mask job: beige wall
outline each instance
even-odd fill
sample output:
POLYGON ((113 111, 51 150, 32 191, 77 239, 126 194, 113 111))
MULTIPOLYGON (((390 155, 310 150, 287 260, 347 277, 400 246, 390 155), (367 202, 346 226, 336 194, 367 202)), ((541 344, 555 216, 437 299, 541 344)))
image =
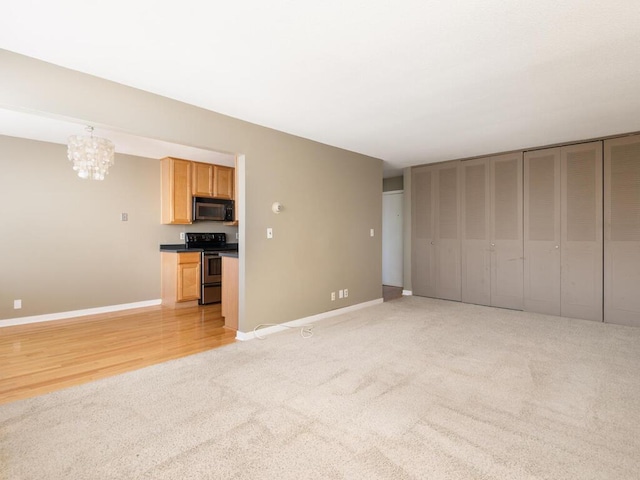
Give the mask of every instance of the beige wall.
POLYGON ((0 136, 0 204, 2 223, 0 239, 0 319, 62 312, 158 299, 160 295, 159 243, 180 243, 179 232, 192 230, 223 231, 233 240, 237 228, 209 222, 185 227, 160 225, 160 172, 158 160, 117 154, 115 164, 104 183, 78 179, 66 157, 66 146, 50 143, 0 136), (13 299, 22 299, 23 309, 13 310, 13 299), (128 222, 119 221, 121 212, 128 212, 128 222))
POLYGON ((383 192, 396 191, 403 190, 403 176, 396 176, 398 177, 383 178, 383 192))
MULTIPOLYGON (((342 307, 381 298, 381 200, 382 160, 356 154, 244 122, 165 98, 0 50, 0 107, 29 111, 117 129, 134 134, 203 148, 240 153, 245 156, 243 189, 240 193, 245 213, 241 221, 240 271, 242 295, 240 329, 247 332, 260 323, 280 323, 342 307), (329 292, 349 287, 350 298, 331 302, 329 292), (275 200, 284 204, 284 211, 277 216, 269 208, 275 200), (274 239, 266 240, 266 227, 274 228, 274 239), (368 235, 370 227, 377 233, 373 238, 368 235)), ((133 301, 128 293, 116 286, 121 278, 110 278, 108 284, 97 287, 85 298, 47 304, 42 309, 48 312, 94 307, 96 291, 113 287, 120 292, 97 303, 118 304, 133 301)), ((174 240, 179 227, 165 233, 158 223, 144 228, 158 228, 155 240, 150 238, 145 266, 135 272, 159 269, 152 256, 157 255, 157 244, 174 240)), ((159 298, 158 273, 142 273, 138 281, 149 284, 142 300, 159 298)), ((122 206, 117 205, 115 226, 100 225, 112 239, 123 226, 117 219, 122 206)), ((139 173, 137 180, 159 184, 158 170, 153 166, 154 173, 139 173)), ((49 272, 58 264, 41 264, 27 267, 26 278, 43 269, 49 272)), ((94 251, 83 249, 76 262, 91 265, 94 251)), ((57 299, 65 291, 64 284, 55 283, 48 297, 57 299)), ((16 242, 14 249, 16 256, 24 256, 33 249, 16 242)), ((16 272, 0 273, 3 289, 16 272)), ((100 272, 98 266, 89 266, 86 275, 100 272)), ((129 187, 112 187, 125 196, 129 187)), ((116 177, 117 164, 104 185, 116 177)), ((43 232, 45 239, 62 231, 43 232)), ((111 262, 119 255, 109 250, 111 262)), ((36 231, 39 224, 33 223, 29 229, 36 231)), ((125 264, 134 269, 134 260, 125 264)), ((33 288, 23 284, 23 292, 33 288)), ((4 176, 5 159, 0 170, 4 176)), ((2 235, 4 243, 10 232, 2 235)), ((12 309, 7 317, 16 316, 12 309)), ((159 201, 152 208, 159 209, 159 201)))

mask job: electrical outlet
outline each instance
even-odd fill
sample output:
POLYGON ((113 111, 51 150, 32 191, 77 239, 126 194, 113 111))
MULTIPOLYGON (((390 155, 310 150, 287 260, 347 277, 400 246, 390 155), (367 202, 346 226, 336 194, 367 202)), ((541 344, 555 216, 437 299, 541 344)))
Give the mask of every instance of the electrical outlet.
POLYGON ((239 238, 239 234, 237 231, 235 234, 235 239, 238 240, 239 238))
POLYGON ((128 213, 123 213, 125 212, 121 213, 120 218, 121 221, 128 221, 128 213))
POLYGON ((179 236, 180 240, 185 240, 185 232, 180 232, 179 236))
POLYGON ((340 299, 344 298, 344 290, 339 290, 338 293, 338 295, 340 299))
POLYGON ((14 302, 14 309, 21 309, 22 307, 22 300, 20 299, 15 299, 14 302))
POLYGON ((348 289, 344 289, 344 298, 348 298, 349 293, 348 289))
POLYGON ((273 237, 273 229, 271 228, 267 228, 267 239, 272 239, 273 237))
POLYGON ((336 294, 335 292, 331 292, 331 301, 335 301, 336 299, 336 294))

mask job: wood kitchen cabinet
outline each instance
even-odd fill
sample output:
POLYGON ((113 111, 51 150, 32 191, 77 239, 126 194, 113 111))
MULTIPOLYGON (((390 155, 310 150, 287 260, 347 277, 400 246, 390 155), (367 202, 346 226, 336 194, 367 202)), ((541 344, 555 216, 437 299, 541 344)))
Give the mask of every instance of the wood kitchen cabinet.
POLYGON ((200 252, 161 252, 161 290, 162 304, 170 306, 189 306, 196 305, 197 301, 200 297, 201 267, 200 252))
POLYGON ((213 196, 216 198, 234 200, 234 168, 216 165, 213 165, 213 196))
POLYGON ((238 311, 239 273, 238 258, 230 256, 222 255, 222 295, 221 314, 225 320, 225 326, 234 330, 238 330, 238 311))
POLYGON ((236 168, 232 168, 232 180, 231 178, 232 186, 231 184, 232 192, 232 199, 234 202, 234 217, 233 221, 224 223, 225 225, 238 226, 238 217, 240 209, 240 205, 238 197, 237 198, 238 192, 238 176, 236 175, 237 167, 237 158, 236 160, 236 168))
POLYGON ((234 191, 234 168, 198 162, 192 162, 192 192, 194 196, 210 197, 224 199, 233 199, 234 191))
POLYGON ((192 162, 192 191, 194 196, 214 197, 214 165, 198 162, 192 162))
POLYGON ((169 157, 161 159, 161 167, 162 191, 161 224, 192 224, 192 201, 194 196, 208 197, 234 200, 234 168, 223 166, 169 157))
POLYGON ((168 157, 161 160, 161 223, 166 224, 188 224, 192 223, 192 165, 191 161, 168 157))

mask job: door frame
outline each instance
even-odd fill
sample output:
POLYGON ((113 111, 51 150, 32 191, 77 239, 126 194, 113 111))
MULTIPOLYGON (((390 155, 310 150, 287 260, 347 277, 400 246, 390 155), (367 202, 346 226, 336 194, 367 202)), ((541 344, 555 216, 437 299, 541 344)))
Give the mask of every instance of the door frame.
MULTIPOLYGON (((399 281, 400 285, 392 285, 390 286, 403 287, 404 281, 404 190, 395 190, 393 191, 383 192, 383 206, 382 210, 383 214, 382 229, 382 283, 386 286, 385 279, 385 263, 385 259, 391 262, 391 266, 394 271, 399 271, 399 281), (387 256, 390 246, 388 240, 385 245, 385 240, 391 232, 388 231, 389 223, 385 221, 385 210, 384 206, 385 198, 391 196, 400 196, 399 227, 394 229, 392 233, 399 234, 391 246, 395 253, 390 260, 387 256)), ((390 265, 386 265, 387 269, 390 265)))

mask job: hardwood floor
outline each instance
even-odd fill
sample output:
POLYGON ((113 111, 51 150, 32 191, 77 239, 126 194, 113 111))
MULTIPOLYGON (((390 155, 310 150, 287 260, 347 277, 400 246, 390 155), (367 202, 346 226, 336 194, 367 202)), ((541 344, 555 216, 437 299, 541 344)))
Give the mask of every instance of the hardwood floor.
POLYGON ((34 396, 75 385, 133 370, 218 347, 235 342, 235 331, 224 327, 224 320, 220 314, 220 304, 176 309, 159 306, 34 324, 0 328, 0 404, 34 396))

